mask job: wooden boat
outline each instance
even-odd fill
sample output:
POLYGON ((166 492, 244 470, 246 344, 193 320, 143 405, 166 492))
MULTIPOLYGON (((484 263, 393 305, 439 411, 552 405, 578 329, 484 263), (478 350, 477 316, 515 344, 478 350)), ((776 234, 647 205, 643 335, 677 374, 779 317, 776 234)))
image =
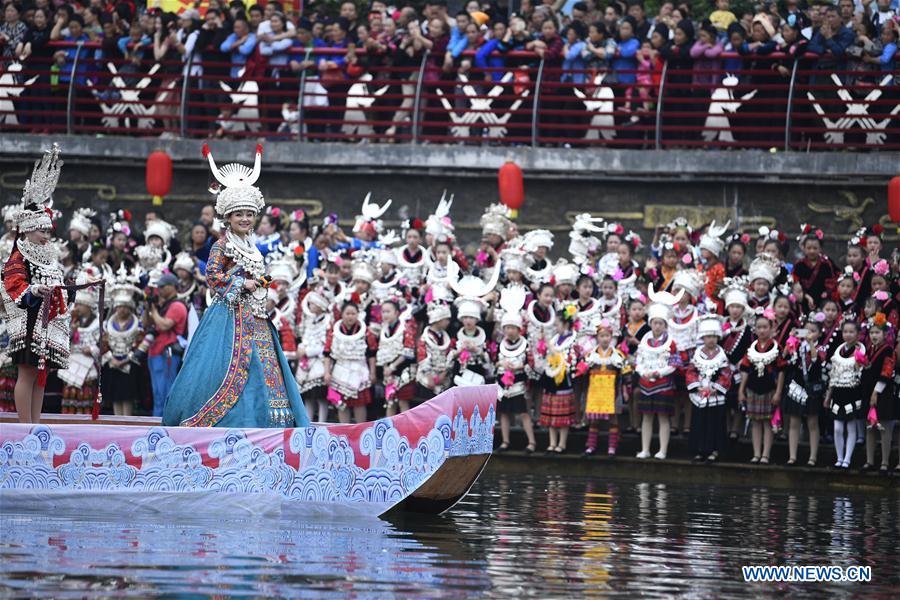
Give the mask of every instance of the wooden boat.
POLYGON ((233 513, 262 514, 290 511, 301 514, 379 516, 393 509, 437 513, 448 510, 468 492, 492 455, 497 389, 491 385, 451 389, 430 401, 397 416, 356 425, 316 424, 307 428, 281 429, 245 429, 162 427, 158 419, 142 417, 105 417, 93 422, 88 415, 43 415, 41 424, 18 424, 13 413, 0 416, 0 509, 46 510, 188 512, 223 510, 233 513))

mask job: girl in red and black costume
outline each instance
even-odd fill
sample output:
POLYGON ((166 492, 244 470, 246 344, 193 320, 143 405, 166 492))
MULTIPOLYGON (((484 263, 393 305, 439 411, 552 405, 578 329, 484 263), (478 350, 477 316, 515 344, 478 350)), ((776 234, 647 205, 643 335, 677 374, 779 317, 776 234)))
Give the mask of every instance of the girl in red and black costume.
POLYGON ((753 340, 753 336, 751 323, 752 313, 748 305, 748 295, 746 290, 745 277, 726 279, 726 284, 720 295, 724 305, 726 318, 723 324, 723 335, 720 343, 727 356, 733 372, 734 385, 730 386, 726 395, 726 404, 730 411, 729 424, 729 439, 734 441, 738 439, 743 422, 744 415, 739 405, 738 398, 738 388, 742 378, 739 368, 753 340))
POLYGON ((853 270, 852 266, 848 265, 844 269, 843 273, 839 275, 836 293, 836 300, 838 308, 843 320, 856 320, 858 315, 862 313, 864 302, 864 298, 859 306, 856 298, 860 298, 857 293, 861 279, 859 273, 853 270))
POLYGON ((887 261, 882 259, 873 264, 873 273, 871 281, 872 287, 871 297, 876 298, 882 305, 881 311, 885 314, 887 321, 895 333, 900 325, 900 309, 898 309, 898 300, 891 295, 892 287, 891 269, 887 261))
POLYGON ((15 402, 20 423, 39 422, 43 403, 44 389, 49 368, 65 369, 68 365, 70 349, 70 321, 68 313, 68 303, 74 300, 74 291, 66 298, 59 286, 65 285, 57 247, 50 242, 53 225, 51 209, 47 206, 55 188, 62 162, 58 159, 59 148, 55 145, 37 162, 31 179, 26 182, 23 198, 24 207, 15 217, 17 233, 11 255, 3 267, 2 280, 3 313, 9 335, 8 351, 14 365, 18 366, 18 375, 15 386, 15 402), (44 309, 49 316, 49 321, 42 318, 44 309))
POLYGON ((756 316, 755 325, 757 338, 751 345, 741 364, 742 378, 739 390, 739 402, 744 406, 752 425, 753 463, 769 464, 770 455, 773 439, 773 432, 769 422, 773 415, 775 407, 779 405, 784 386, 786 361, 782 357, 782 350, 772 337, 775 318, 772 310, 768 309, 762 314, 756 316))
POLYGON ((829 360, 843 340, 841 334, 841 326, 844 320, 841 314, 837 300, 829 299, 822 303, 821 307, 822 321, 821 319, 822 330, 822 334, 820 338, 820 347, 824 349, 826 356, 829 360))
MULTIPOLYGON (((867 350, 867 363, 863 369, 861 380, 861 394, 865 415, 873 406, 876 410, 877 421, 881 428, 881 460, 880 471, 886 474, 888 470, 893 429, 898 416, 892 388, 895 368, 895 355, 894 348, 888 341, 888 335, 891 329, 884 314, 878 312, 870 329, 867 350)), ((875 445, 876 431, 879 427, 870 423, 866 433, 866 462, 862 470, 870 470, 875 468, 875 445)))
POLYGON ((868 236, 875 236, 880 241, 881 226, 877 225, 872 228, 860 228, 848 242, 848 247, 846 261, 848 266, 852 268, 854 274, 853 278, 856 284, 852 299, 856 305, 857 314, 861 312, 863 304, 871 292, 871 279, 873 274, 872 265, 868 256, 868 236))
POLYGON ((804 256, 794 264, 792 275, 795 281, 800 283, 805 294, 809 296, 817 303, 832 297, 836 289, 839 270, 833 261, 829 257, 822 254, 822 245, 824 237, 823 231, 809 224, 803 224, 798 239, 804 256))
POLYGON ((775 317, 775 321, 773 325, 773 337, 780 348, 785 348, 787 341, 796 327, 796 322, 793 317, 793 307, 788 296, 780 295, 775 298, 772 307, 775 317))
POLYGON ((747 252, 747 245, 750 240, 749 234, 737 232, 732 235, 728 242, 726 249, 727 257, 724 265, 726 278, 736 278, 749 274, 744 263, 747 252))

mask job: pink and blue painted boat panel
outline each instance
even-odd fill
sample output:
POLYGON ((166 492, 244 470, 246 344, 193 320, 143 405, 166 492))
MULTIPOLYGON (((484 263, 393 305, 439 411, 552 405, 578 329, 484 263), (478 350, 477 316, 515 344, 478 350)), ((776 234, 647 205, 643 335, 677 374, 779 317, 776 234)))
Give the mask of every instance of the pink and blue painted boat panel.
POLYGON ((97 493, 187 494, 210 493, 270 495, 283 501, 325 505, 371 505, 370 513, 380 514, 403 500, 434 474, 448 457, 492 453, 497 388, 490 386, 455 388, 410 411, 391 418, 355 425, 322 425, 293 429, 236 429, 94 425, 0 424, 0 496, 9 499, 19 490, 32 500, 40 490, 50 495, 97 493))

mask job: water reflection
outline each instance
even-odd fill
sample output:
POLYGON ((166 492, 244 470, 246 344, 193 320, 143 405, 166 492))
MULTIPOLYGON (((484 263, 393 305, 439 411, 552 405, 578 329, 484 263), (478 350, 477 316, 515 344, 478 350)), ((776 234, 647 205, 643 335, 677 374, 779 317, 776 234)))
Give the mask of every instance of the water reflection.
MULTIPOLYGON (((774 591, 796 595, 822 595, 823 586, 761 585, 749 587, 740 580, 741 564, 804 564, 872 565, 875 581, 863 589, 868 594, 891 594, 900 583, 900 498, 884 495, 787 493, 759 488, 730 489, 538 476, 486 476, 451 514, 440 517, 409 516, 363 523, 280 521, 192 521, 175 524, 129 518, 86 521, 82 518, 6 514, 0 517, 0 594, 49 596, 130 593, 134 595, 185 593, 321 597, 325 595, 442 597, 475 594, 534 596, 637 594, 660 596, 687 594, 702 597, 724 597, 774 591)), ((857 593, 863 588, 831 584, 828 593, 857 593)))

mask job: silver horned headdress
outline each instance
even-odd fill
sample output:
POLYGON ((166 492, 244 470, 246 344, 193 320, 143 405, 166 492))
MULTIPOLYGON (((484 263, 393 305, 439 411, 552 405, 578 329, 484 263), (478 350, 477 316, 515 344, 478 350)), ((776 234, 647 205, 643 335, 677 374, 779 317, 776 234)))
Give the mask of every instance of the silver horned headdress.
POLYGON ((265 205, 263 194, 255 185, 261 173, 262 144, 257 144, 254 165, 252 169, 237 163, 230 163, 218 168, 208 147, 205 143, 203 149, 203 155, 208 161, 214 178, 221 187, 211 191, 217 192, 216 211, 222 218, 238 210, 248 210, 259 213, 265 205))

